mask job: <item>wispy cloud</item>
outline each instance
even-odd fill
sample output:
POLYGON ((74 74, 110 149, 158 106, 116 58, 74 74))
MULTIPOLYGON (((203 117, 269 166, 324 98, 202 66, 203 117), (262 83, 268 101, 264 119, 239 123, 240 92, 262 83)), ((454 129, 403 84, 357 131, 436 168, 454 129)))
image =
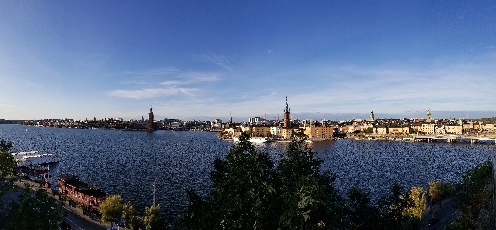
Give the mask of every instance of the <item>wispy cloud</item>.
POLYGON ((109 96, 120 98, 143 99, 161 97, 165 96, 180 95, 194 96, 198 89, 194 88, 146 88, 148 89, 126 90, 112 90, 108 92, 109 96))
POLYGON ((160 67, 162 68, 157 68, 141 71, 126 71, 121 74, 125 75, 144 76, 154 76, 161 75, 165 76, 170 75, 175 75, 182 72, 181 71, 181 70, 177 68, 173 67, 160 67))
POLYGON ((183 73, 177 76, 177 78, 182 80, 169 80, 161 82, 160 85, 184 85, 197 83, 206 82, 212 82, 220 80, 220 78, 218 74, 212 73, 208 73, 190 72, 186 72, 188 73, 183 73))
POLYGON ((193 55, 213 64, 225 70, 232 71, 231 64, 228 58, 224 56, 212 54, 205 54, 201 55, 193 55))
POLYGON ((128 72, 124 74, 132 74, 139 78, 142 76, 162 76, 159 78, 160 79, 155 78, 137 81, 132 81, 126 80, 125 83, 140 83, 135 85, 136 89, 117 89, 111 90, 106 93, 108 96, 120 98, 141 99, 155 98, 182 95, 193 97, 201 90, 197 87, 198 83, 208 82, 212 82, 220 80, 219 74, 207 72, 184 71, 171 67, 164 67, 166 68, 161 68, 138 72, 128 72), (165 78, 169 80, 162 81, 158 80, 165 78))

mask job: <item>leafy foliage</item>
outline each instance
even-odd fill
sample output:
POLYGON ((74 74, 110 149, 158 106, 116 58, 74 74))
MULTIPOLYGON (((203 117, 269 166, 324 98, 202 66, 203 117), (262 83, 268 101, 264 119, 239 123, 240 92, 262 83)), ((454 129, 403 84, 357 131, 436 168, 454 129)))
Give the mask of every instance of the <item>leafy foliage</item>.
POLYGON ((320 166, 323 161, 314 158, 314 152, 304 144, 303 140, 291 142, 288 147, 287 158, 281 160, 276 171, 276 177, 278 181, 277 192, 280 202, 281 211, 279 225, 285 229, 312 229, 323 228, 336 225, 337 220, 332 219, 332 208, 337 202, 333 184, 335 177, 328 172, 321 173, 320 166))
POLYGON ((414 217, 421 218, 425 211, 426 207, 426 198, 424 190, 422 187, 412 187, 409 192, 409 198, 413 201, 412 206, 406 209, 404 214, 413 216, 414 217))
POLYGON ((492 194, 493 190, 491 186, 492 182, 492 173, 493 169, 490 160, 479 165, 462 175, 463 180, 461 184, 457 186, 457 190, 455 195, 455 199, 461 211, 461 216, 447 229, 488 229, 492 228, 493 205, 492 194))
POLYGON ((0 179, 3 179, 8 176, 14 174, 16 168, 16 164, 13 157, 9 152, 12 147, 12 143, 8 141, 2 140, 0 140, 0 179))
POLYGON ((167 229, 167 227, 165 221, 161 216, 160 211, 160 205, 152 205, 152 206, 145 208, 145 212, 144 215, 143 220, 145 227, 146 230, 158 230, 167 229))
POLYGON ((380 216, 379 209, 371 204, 369 193, 361 191, 358 187, 353 187, 348 190, 347 195, 347 199, 346 205, 344 211, 344 216, 347 223, 345 227, 347 229, 359 230, 364 229, 379 229, 378 221, 377 221, 380 216))
POLYGON ((19 197, 19 203, 15 202, 11 202, 11 209, 7 217, 8 221, 7 230, 23 230, 28 229, 51 230, 59 229, 57 228, 63 220, 62 209, 60 204, 58 204, 54 198, 48 196, 45 190, 39 190, 35 193, 32 193, 29 189, 25 189, 19 197))
POLYGON ((418 229, 420 226, 420 218, 413 217, 409 215, 405 215, 406 211, 414 207, 414 202, 411 198, 409 193, 402 193, 402 188, 399 184, 395 183, 391 187, 389 195, 381 198, 378 203, 381 210, 381 221, 384 225, 383 224, 383 229, 418 229))
POLYGON ((214 163, 214 169, 211 173, 212 188, 208 196, 203 199, 191 190, 187 192, 190 202, 188 212, 179 219, 176 228, 181 229, 304 229, 330 228, 333 226, 331 205, 333 204, 335 193, 332 184, 335 178, 320 172, 321 161, 314 159, 314 153, 301 141, 294 141, 289 145, 287 158, 283 159, 276 169, 267 152, 257 151, 249 141, 249 135, 243 134, 240 138, 240 142, 232 147, 224 160, 216 159, 214 163))
POLYGON ((276 167, 266 152, 256 150, 254 146, 249 142, 249 136, 243 134, 238 143, 231 148, 224 160, 216 159, 214 163, 214 169, 211 173, 212 187, 208 195, 203 198, 191 190, 188 191, 189 203, 187 212, 177 220, 176 229, 418 229, 421 212, 425 209, 425 200, 423 190, 416 189, 402 194, 402 187, 396 184, 391 189, 391 194, 381 199, 379 205, 371 204, 369 194, 354 187, 349 190, 346 200, 339 196, 334 189, 335 176, 329 172, 323 172, 320 167, 323 161, 315 158, 315 153, 303 143, 306 138, 302 135, 290 143, 286 154, 282 158, 276 167))
POLYGON ((98 209, 102 216, 102 220, 105 222, 111 222, 111 223, 119 221, 119 220, 122 216, 123 212, 123 201, 120 195, 110 195, 100 204, 98 209))
POLYGON ((122 218, 127 228, 135 230, 135 229, 139 229, 140 222, 140 218, 135 214, 135 209, 133 205, 129 202, 127 202, 127 203, 123 205, 122 218))
POLYGON ((441 203, 441 201, 447 198, 452 196, 454 193, 454 189, 453 184, 449 183, 438 182, 430 181, 429 184, 428 194, 429 198, 433 205, 434 204, 441 203))

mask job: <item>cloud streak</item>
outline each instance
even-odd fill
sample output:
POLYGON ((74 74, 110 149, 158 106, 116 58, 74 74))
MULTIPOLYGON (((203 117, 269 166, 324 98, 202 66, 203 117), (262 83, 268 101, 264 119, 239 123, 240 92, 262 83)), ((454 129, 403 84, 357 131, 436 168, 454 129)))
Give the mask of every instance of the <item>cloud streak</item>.
POLYGON ((228 71, 232 71, 231 64, 228 58, 224 56, 212 54, 205 54, 201 55, 193 55, 213 64, 223 69, 228 71))
POLYGON ((198 89, 194 88, 174 88, 151 88, 131 90, 112 90, 108 92, 108 95, 112 97, 122 98, 137 99, 143 99, 160 97, 178 95, 184 95, 194 97, 198 89))
MULTIPOLYGON (((219 74, 206 72, 197 72, 191 71, 185 72, 173 67, 165 67, 141 72, 128 72, 124 74, 130 74, 142 76, 157 76, 164 75, 171 80, 168 80, 159 82, 145 81, 139 81, 140 88, 134 89, 116 89, 105 92, 107 93, 105 94, 111 97, 133 99, 144 99, 177 96, 181 96, 195 97, 200 90, 196 85, 207 82, 214 82, 220 80, 219 74)), ((124 83, 130 83, 128 81, 124 83)))

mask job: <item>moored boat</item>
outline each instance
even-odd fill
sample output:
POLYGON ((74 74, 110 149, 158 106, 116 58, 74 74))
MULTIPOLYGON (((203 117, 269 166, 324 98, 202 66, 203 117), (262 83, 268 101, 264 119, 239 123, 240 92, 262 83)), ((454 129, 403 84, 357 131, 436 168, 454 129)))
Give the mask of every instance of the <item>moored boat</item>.
POLYGON ((70 200, 82 206, 87 210, 97 210, 99 206, 108 195, 99 188, 82 181, 76 176, 71 174, 63 174, 58 177, 57 183, 59 190, 61 196, 70 200))
MULTIPOLYGON (((252 143, 264 143, 269 142, 269 139, 265 137, 252 137, 248 140, 252 143)), ((237 137, 233 137, 233 142, 239 142, 239 138, 237 137)))
POLYGON ((30 167, 47 164, 55 163, 59 162, 59 159, 53 154, 46 154, 48 153, 41 154, 37 151, 30 151, 28 152, 24 152, 12 153, 12 155, 17 163, 18 168, 19 167, 24 167, 22 166, 30 167))

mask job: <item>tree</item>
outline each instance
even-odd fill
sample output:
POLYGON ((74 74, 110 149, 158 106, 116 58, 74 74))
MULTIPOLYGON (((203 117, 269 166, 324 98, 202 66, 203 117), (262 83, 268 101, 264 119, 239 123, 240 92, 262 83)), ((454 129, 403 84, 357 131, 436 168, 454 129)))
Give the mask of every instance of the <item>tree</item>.
POLYGON ((119 221, 123 214, 123 201, 120 195, 110 195, 100 204, 98 209, 102 216, 102 220, 105 222, 115 223, 115 222, 119 221))
POLYGON ((0 140, 0 180, 2 180, 6 178, 6 177, 14 174, 16 167, 16 163, 14 160, 13 156, 9 152, 12 147, 12 143, 8 141, 2 140, 0 140))
POLYGON ((232 147, 224 159, 215 159, 214 164, 214 169, 211 173, 212 187, 208 195, 204 199, 190 189, 188 193, 189 201, 188 211, 178 219, 176 229, 320 229, 330 229, 339 226, 339 211, 336 207, 338 195, 335 193, 333 185, 334 177, 329 173, 321 173, 320 168, 321 161, 314 158, 314 153, 304 144, 303 140, 293 142, 289 145, 287 157, 280 161, 278 167, 274 169, 274 164, 267 153, 256 149, 250 142, 248 134, 244 133, 240 137, 240 141, 232 147))
POLYGON ((345 206, 344 215, 346 219, 346 229, 360 230, 363 229, 379 229, 378 221, 380 218, 380 214, 379 209, 371 204, 370 200, 369 193, 361 191, 358 187, 353 187, 348 190, 347 195, 347 201, 345 206))
POLYGON ((320 168, 322 161, 314 158, 314 153, 304 142, 304 135, 302 139, 293 141, 288 145, 287 158, 281 160, 277 168, 277 191, 280 201, 278 206, 282 206, 282 213, 280 214, 279 223, 283 229, 307 229, 328 228, 331 226, 336 226, 336 220, 332 220, 333 215, 331 213, 332 208, 335 207, 336 195, 332 184, 336 178, 329 173, 321 173, 320 168))
POLYGON ((429 199, 432 203, 433 205, 437 204, 441 204, 441 201, 453 195, 454 193, 454 188, 452 184, 451 183, 447 183, 430 181, 429 183, 428 194, 429 199))
POLYGON ((7 217, 8 221, 7 230, 22 230, 26 229, 53 230, 57 229, 64 218, 62 214, 62 206, 53 198, 48 196, 45 190, 38 190, 35 194, 28 189, 25 189, 19 197, 19 203, 15 202, 11 202, 11 209, 9 212, 7 217))
POLYGON ((420 225, 420 218, 414 218, 405 212, 413 207, 414 207, 414 202, 411 198, 409 192, 405 193, 402 193, 402 187, 398 183, 394 183, 390 189, 390 194, 381 198, 378 202, 381 213, 381 218, 382 219, 378 220, 384 224, 380 228, 387 229, 419 229, 420 225))
POLYGON ((414 217, 421 218, 425 211, 426 207, 426 198, 424 190, 422 187, 412 187, 409 192, 409 196, 410 198, 413 202, 412 206, 406 209, 404 214, 410 215, 414 217))
POLYGON ((234 144, 224 159, 216 159, 214 162, 214 168, 210 175, 212 182, 212 188, 208 195, 203 199, 192 191, 188 191, 190 202, 187 213, 179 219, 176 228, 183 229, 276 229, 278 224, 278 217, 275 209, 276 191, 274 187, 274 175, 275 175, 273 163, 266 152, 257 151, 250 141, 248 133, 242 133, 238 142, 234 144))
POLYGON ((127 202, 127 203, 123 205, 122 218, 127 228, 132 229, 134 230, 139 228, 140 220, 140 219, 135 213, 135 209, 133 205, 129 202, 127 202))
POLYGON ((468 171, 462 175, 462 183, 456 186, 457 190, 455 196, 455 200, 461 212, 461 215, 453 224, 449 226, 449 229, 491 229, 494 224, 492 219, 494 215, 493 210, 493 186, 491 186, 493 178, 493 170, 491 161, 487 161, 468 171))
POLYGON ((166 229, 167 227, 165 221, 162 217, 160 213, 160 205, 153 205, 145 208, 145 212, 144 215, 143 220, 145 227, 146 230, 159 230, 166 229))

